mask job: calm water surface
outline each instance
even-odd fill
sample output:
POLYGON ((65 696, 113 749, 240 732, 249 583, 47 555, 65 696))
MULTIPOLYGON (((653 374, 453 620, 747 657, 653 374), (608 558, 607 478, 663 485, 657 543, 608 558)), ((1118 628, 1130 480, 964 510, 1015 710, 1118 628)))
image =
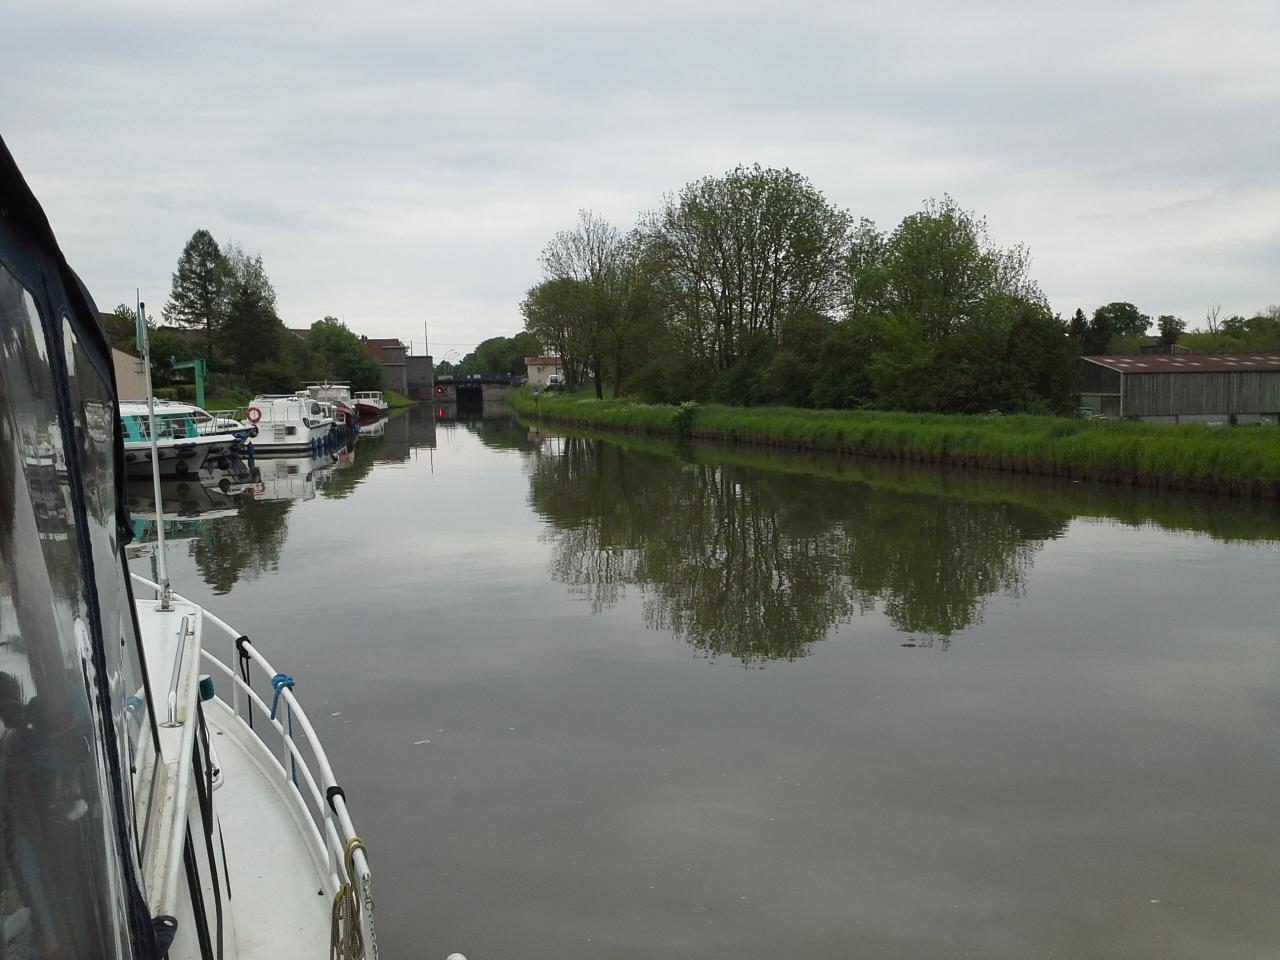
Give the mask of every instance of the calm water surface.
MULTIPOLYGON (((1280 956, 1280 642, 1280 508, 977 475, 547 436, 510 420, 433 423, 431 410, 412 410, 336 467, 274 461, 256 491, 174 494, 170 555, 175 586, 250 634, 279 667, 292 673, 347 790, 376 869, 380 940, 386 957, 553 958, 1244 958, 1280 956)), ((150 495, 138 491, 141 529, 150 495)))

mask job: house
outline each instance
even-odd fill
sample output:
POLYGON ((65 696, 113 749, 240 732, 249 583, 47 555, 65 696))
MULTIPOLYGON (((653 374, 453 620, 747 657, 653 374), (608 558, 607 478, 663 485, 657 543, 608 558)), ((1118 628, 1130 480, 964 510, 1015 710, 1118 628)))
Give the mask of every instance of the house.
POLYGON ((383 365, 383 389, 394 391, 407 396, 409 392, 407 368, 408 347, 397 338, 369 338, 361 335, 361 343, 365 350, 383 365))
POLYGON ((1280 354, 1184 353, 1129 356, 1089 356, 1081 358, 1079 406, 1095 415, 1143 419, 1154 422, 1236 424, 1259 423, 1280 424, 1280 354))
POLYGON ((563 383, 563 371, 561 357, 525 357, 524 361, 526 365, 528 384, 536 386, 545 386, 547 382, 547 377, 555 373, 563 383))
POLYGON ((117 388, 118 401, 145 401, 147 397, 145 369, 141 358, 112 346, 111 353, 117 388))

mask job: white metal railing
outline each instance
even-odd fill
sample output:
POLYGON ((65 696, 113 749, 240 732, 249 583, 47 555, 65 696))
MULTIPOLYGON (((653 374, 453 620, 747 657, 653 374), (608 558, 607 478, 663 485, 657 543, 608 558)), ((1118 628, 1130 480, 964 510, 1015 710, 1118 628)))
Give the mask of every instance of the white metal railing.
POLYGON ((238 407, 233 409, 215 410, 206 410, 210 415, 212 419, 197 424, 197 431, 203 435, 210 435, 226 433, 234 428, 218 424, 218 420, 233 420, 242 425, 246 415, 246 407, 238 407))
MULTIPOLYGON (((350 884, 360 907, 360 920, 367 958, 378 960, 378 950, 374 926, 370 868, 363 845, 355 846, 351 856, 354 876, 348 872, 346 861, 349 844, 358 839, 345 799, 324 750, 307 715, 290 687, 281 687, 276 718, 271 719, 271 706, 251 687, 255 671, 262 674, 269 685, 279 672, 247 638, 204 608, 201 658, 208 668, 230 681, 232 698, 229 704, 222 697, 215 697, 244 731, 251 734, 261 745, 302 824, 314 857, 326 865, 328 893, 332 898, 343 884, 350 884), (234 667, 218 658, 211 649, 214 633, 229 646, 231 664, 245 663, 251 673, 247 682, 234 667), (262 736, 270 728, 275 748, 262 736), (301 744, 296 735, 300 733, 306 738, 301 744), (256 705, 260 716, 252 714, 256 705)), ((159 585, 137 574, 131 574, 134 584, 159 594, 159 585)))

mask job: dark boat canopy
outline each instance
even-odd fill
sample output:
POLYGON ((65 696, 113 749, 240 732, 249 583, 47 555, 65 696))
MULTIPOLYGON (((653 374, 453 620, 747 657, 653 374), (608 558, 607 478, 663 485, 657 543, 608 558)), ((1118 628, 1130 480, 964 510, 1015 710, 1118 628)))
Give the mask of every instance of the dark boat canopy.
POLYGON ((155 943, 137 875, 139 828, 135 822, 129 759, 155 738, 123 549, 130 533, 122 501, 120 442, 110 350, 93 303, 60 252, 46 218, 4 143, 0 140, 0 792, 0 955, 7 957, 154 957, 155 943))

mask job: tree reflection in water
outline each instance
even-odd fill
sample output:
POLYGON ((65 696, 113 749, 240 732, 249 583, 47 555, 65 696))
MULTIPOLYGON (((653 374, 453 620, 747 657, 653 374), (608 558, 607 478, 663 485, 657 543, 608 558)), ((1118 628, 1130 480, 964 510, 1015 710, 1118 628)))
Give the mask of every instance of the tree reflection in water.
POLYGON ((531 461, 531 505, 552 524, 551 576, 599 611, 615 604, 629 584, 643 590, 645 623, 652 628, 671 631, 710 657, 730 655, 749 665, 805 656, 835 625, 877 607, 903 632, 924 635, 913 642, 931 645, 981 621, 985 600, 994 593, 1021 594, 1032 557, 1045 540, 1062 535, 1068 520, 1022 505, 899 492, 863 484, 714 463, 687 463, 593 439, 566 437, 531 461))
POLYGON ((202 579, 219 595, 228 593, 243 575, 252 580, 264 573, 278 571, 280 556, 288 533, 288 514, 293 502, 289 500, 256 500, 250 497, 242 497, 240 510, 235 516, 221 519, 217 522, 201 524, 197 535, 190 543, 190 551, 202 579))

